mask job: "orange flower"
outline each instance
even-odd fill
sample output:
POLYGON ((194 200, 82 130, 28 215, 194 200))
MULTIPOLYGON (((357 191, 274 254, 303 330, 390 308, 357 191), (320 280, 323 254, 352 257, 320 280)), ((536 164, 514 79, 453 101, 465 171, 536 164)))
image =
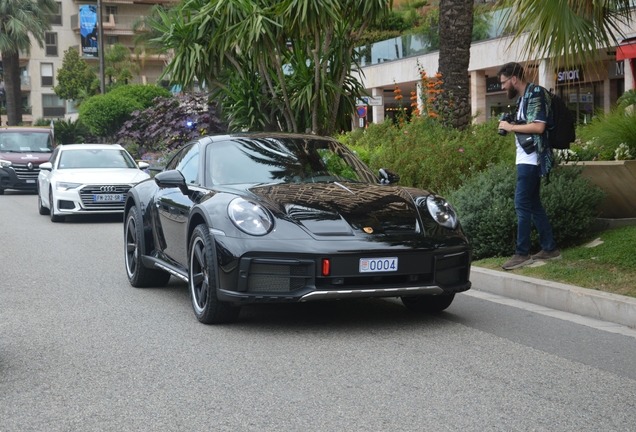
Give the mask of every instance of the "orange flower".
POLYGON ((404 97, 400 94, 397 94, 395 97, 395 100, 400 100, 404 97))
POLYGON ((438 114, 434 113, 435 112, 431 112, 428 115, 430 116, 428 117, 437 118, 439 117, 438 114))

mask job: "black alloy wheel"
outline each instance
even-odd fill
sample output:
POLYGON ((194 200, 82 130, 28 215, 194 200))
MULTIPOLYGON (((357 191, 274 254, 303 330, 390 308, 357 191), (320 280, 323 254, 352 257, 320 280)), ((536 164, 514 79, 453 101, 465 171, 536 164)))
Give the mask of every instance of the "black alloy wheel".
POLYGON ((214 244, 206 225, 202 224, 196 227, 191 237, 189 257, 189 268, 188 272, 190 293, 194 312, 198 320, 205 324, 215 324, 232 322, 237 318, 240 312, 240 308, 226 302, 219 301, 216 294, 217 287, 214 255, 214 244))
POLYGON ((128 278, 131 285, 138 288, 147 287, 161 287, 166 285, 170 279, 170 274, 161 270, 151 269, 145 267, 141 259, 143 252, 143 224, 138 210, 134 205, 128 213, 125 220, 124 239, 124 245, 125 265, 128 278))
POLYGON ((431 296, 400 297, 404 305, 409 311, 421 313, 431 313, 440 312, 449 307, 454 299, 455 295, 454 293, 452 294, 443 294, 431 296))

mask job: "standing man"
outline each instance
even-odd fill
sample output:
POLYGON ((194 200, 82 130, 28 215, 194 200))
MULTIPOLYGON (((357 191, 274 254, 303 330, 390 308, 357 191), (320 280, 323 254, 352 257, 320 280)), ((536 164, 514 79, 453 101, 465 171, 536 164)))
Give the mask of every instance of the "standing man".
POLYGON ((540 179, 549 173, 552 163, 551 151, 547 139, 547 124, 553 124, 549 95, 545 88, 525 82, 523 67, 517 63, 507 63, 500 68, 497 75, 502 88, 506 92, 509 99, 517 98, 517 109, 514 122, 500 121, 499 129, 515 133, 516 150, 517 182, 515 194, 515 207, 518 218, 517 247, 514 256, 501 267, 506 270, 512 270, 530 264, 536 260, 560 259, 561 255, 554 241, 552 228, 540 199, 540 179), (533 256, 530 255, 532 221, 534 222, 540 237, 541 251, 533 256))

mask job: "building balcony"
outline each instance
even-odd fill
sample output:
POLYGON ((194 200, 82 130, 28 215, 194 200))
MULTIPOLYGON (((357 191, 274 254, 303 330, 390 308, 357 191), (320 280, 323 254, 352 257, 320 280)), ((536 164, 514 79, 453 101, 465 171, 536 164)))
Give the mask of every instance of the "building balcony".
MULTIPOLYGON (((103 18, 109 18, 105 21, 102 21, 102 27, 105 35, 130 35, 145 31, 142 24, 141 28, 134 30, 135 24, 141 23, 144 17, 143 15, 133 15, 109 14, 103 18)), ((79 14, 75 14, 71 16, 71 28, 78 34, 80 30, 79 25, 79 14)))
POLYGON ((21 83, 20 87, 22 92, 30 92, 31 90, 31 81, 30 76, 21 75, 20 77, 21 83))

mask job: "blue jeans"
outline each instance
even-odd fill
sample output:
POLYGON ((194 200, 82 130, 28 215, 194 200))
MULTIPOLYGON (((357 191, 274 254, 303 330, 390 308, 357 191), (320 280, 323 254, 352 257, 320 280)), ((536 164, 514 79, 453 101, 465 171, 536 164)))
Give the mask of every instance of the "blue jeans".
POLYGON ((538 165, 521 164, 517 164, 517 183, 515 195, 515 207, 518 219, 517 247, 515 253, 521 255, 529 255, 531 244, 531 239, 530 237, 533 221, 539 234, 541 247, 546 251, 554 251, 557 247, 553 238, 552 228, 540 199, 540 173, 538 165))

